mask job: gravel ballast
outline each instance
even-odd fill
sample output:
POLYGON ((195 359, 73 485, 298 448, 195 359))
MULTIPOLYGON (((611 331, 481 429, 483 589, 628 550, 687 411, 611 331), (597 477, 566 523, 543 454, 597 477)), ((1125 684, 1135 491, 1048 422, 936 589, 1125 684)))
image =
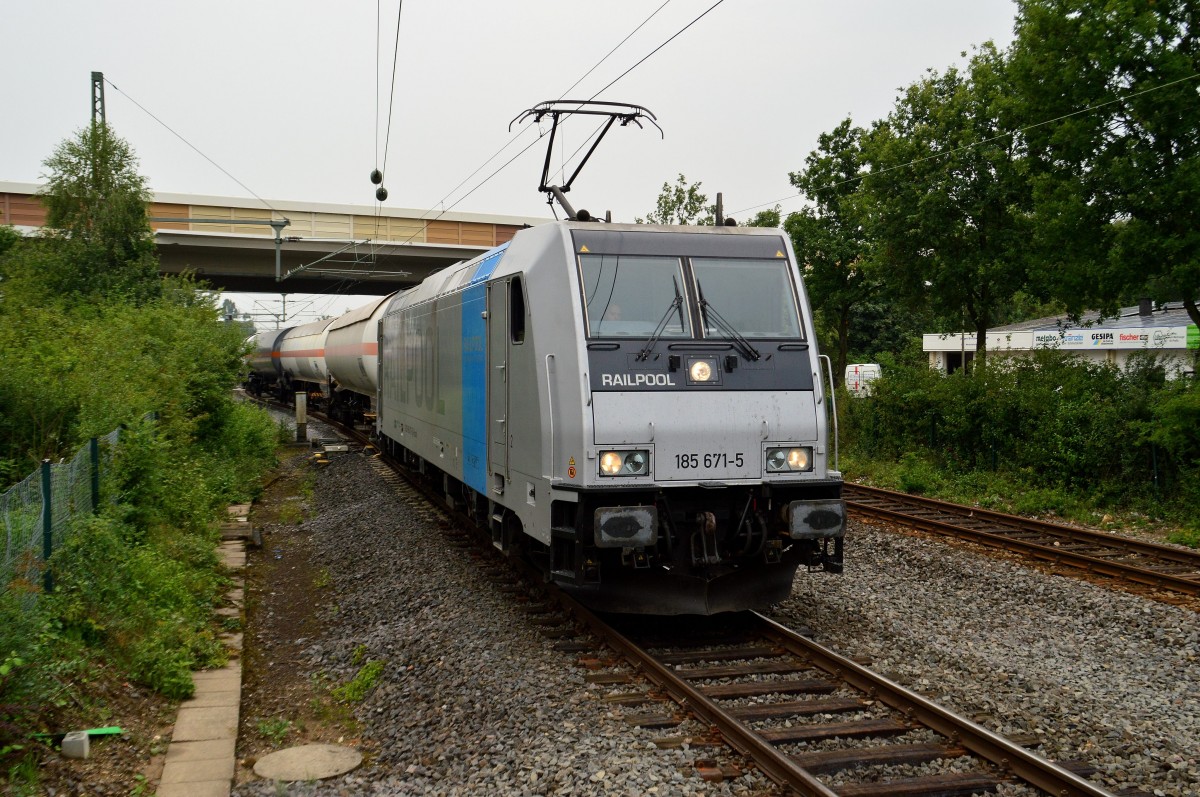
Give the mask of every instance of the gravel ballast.
MULTIPOLYGON (((384 663, 378 682, 356 709, 370 750, 366 766, 343 777, 282 787, 266 780, 237 785, 234 795, 623 795, 766 795, 780 791, 757 772, 715 784, 693 775, 691 763, 714 756, 712 749, 659 750, 652 742, 662 732, 637 729, 623 721, 624 710, 600 699, 614 688, 587 684, 573 654, 561 653, 464 550, 448 543, 435 510, 401 498, 360 453, 337 456, 318 475, 308 520, 300 527, 333 584, 319 596, 327 630, 304 651, 312 674, 338 684, 348 683, 367 661, 384 663)), ((851 523, 844 576, 799 572, 792 598, 767 614, 789 626, 811 628, 815 639, 844 655, 869 657, 874 668, 1001 733, 1034 733, 1047 743, 1040 751, 1051 758, 1084 760, 1100 768, 1103 786, 1114 791, 1132 787, 1171 797, 1200 796, 1200 625, 1195 613, 1018 566, 960 548, 851 523)))
POLYGON ((792 599, 768 613, 786 625, 810 627, 814 639, 845 655, 869 657, 872 668, 1001 734, 1034 734, 1046 743, 1038 752, 1054 760, 1082 760, 1100 769, 1100 785, 1115 792, 1133 787, 1163 797, 1195 797, 1200 791, 1200 620, 1196 613, 1067 577, 1055 576, 934 540, 886 531, 855 522, 846 542, 847 560, 843 577, 799 574, 792 599))
MULTIPOLYGON (((625 710, 600 699, 614 688, 588 684, 574 654, 559 652, 518 607, 513 595, 502 591, 465 550, 450 544, 438 525, 439 513, 419 503, 402 500, 359 453, 337 456, 319 473, 303 533, 310 535, 312 554, 329 573, 333 584, 320 594, 328 630, 305 650, 313 673, 339 684, 348 682, 367 661, 384 662, 379 682, 355 710, 373 750, 364 768, 328 781, 290 784, 283 793, 296 795, 765 795, 780 792, 757 771, 718 784, 694 775, 693 762, 714 756, 713 749, 658 749, 652 741, 661 733, 632 727, 622 719, 625 710)), ((281 794, 273 781, 253 781, 234 788, 239 797, 281 794)))

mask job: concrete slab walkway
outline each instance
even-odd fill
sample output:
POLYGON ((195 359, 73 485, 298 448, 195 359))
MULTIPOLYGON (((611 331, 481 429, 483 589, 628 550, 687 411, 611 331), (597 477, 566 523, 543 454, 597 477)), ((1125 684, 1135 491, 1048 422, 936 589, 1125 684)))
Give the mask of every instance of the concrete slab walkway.
MULTIPOLYGON (((230 662, 223 669, 193 672, 195 690, 193 698, 181 704, 167 752, 162 776, 156 791, 157 797, 229 797, 236 769, 235 751, 239 720, 242 678, 241 659, 242 633, 231 633, 221 636, 229 651, 230 662)), ((244 538, 223 539, 218 551, 223 563, 235 573, 233 587, 227 596, 237 611, 219 610, 221 616, 241 618, 245 579, 239 574, 247 562, 244 538)), ((240 518, 240 528, 249 529, 245 519, 249 511, 249 504, 230 507, 230 516, 235 522, 240 518)))

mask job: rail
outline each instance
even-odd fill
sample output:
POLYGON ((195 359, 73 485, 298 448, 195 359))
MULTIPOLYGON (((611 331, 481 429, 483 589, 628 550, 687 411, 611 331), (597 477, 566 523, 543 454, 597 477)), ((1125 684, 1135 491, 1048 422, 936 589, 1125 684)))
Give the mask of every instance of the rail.
MULTIPOLYGON (((712 639, 681 633, 680 652, 653 653, 654 644, 634 639, 557 588, 543 583, 539 570, 516 556, 506 558, 567 614, 654 684, 663 694, 708 727, 716 730, 731 747, 750 758, 770 779, 805 797, 876 797, 898 793, 963 793, 992 790, 1000 783, 1017 778, 1055 797, 1114 797, 1110 793, 1076 773, 984 728, 759 614, 745 611, 726 619, 733 631, 712 646, 712 639), (856 763, 917 763, 969 754, 1001 770, 917 776, 898 781, 827 785, 816 774, 852 769, 856 763), (946 744, 897 744, 789 754, 778 745, 805 739, 884 737, 905 733, 924 727, 946 738, 946 744), (857 691, 861 698, 831 697, 779 703, 756 703, 751 706, 723 706, 720 701, 767 695, 827 695, 839 689, 857 691), (847 712, 865 713, 874 702, 887 707, 895 716, 805 724, 803 719, 847 712), (788 719, 794 711, 796 722, 781 729, 758 730, 750 724, 758 719, 788 719), (785 677, 763 681, 764 676, 781 674, 785 677)), ((409 479, 410 484, 459 521, 470 520, 423 486, 409 479)), ((385 457, 375 461, 407 477, 407 472, 385 457)), ((363 442, 366 435, 340 427, 363 442)), ((480 533, 481 544, 490 550, 490 539, 480 533)), ((651 626, 658 632, 666 626, 658 622, 651 626)))
POLYGON ((928 532, 957 537, 1000 549, 1016 551, 1030 557, 1155 588, 1200 597, 1200 552, 1147 542, 1117 535, 1010 515, 862 485, 846 483, 843 493, 848 509, 862 514, 887 520, 928 532))

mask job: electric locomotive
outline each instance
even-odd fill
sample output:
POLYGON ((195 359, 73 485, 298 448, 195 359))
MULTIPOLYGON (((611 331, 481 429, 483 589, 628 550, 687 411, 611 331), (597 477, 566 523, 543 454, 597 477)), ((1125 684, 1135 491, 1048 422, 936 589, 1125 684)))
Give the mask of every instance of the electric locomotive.
POLYGON ((845 511, 831 449, 829 400, 814 337, 811 311, 790 241, 780 230, 734 227, 684 227, 563 221, 521 230, 510 242, 393 296, 380 318, 377 434, 386 448, 436 483, 450 502, 470 513, 500 548, 531 559, 550 578, 593 607, 610 611, 667 614, 706 614, 768 605, 788 597, 797 567, 841 572, 845 511))

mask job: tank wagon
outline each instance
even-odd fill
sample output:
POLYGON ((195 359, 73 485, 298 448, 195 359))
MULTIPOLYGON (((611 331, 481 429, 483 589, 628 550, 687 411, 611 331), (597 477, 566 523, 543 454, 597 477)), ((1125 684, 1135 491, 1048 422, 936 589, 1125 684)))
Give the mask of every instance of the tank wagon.
POLYGON ((251 350, 246 359, 248 372, 245 384, 246 389, 256 395, 261 395, 266 392, 273 393, 279 391, 283 373, 278 347, 289 328, 260 332, 249 338, 247 342, 251 350))
POLYGON ((328 395, 328 371, 325 360, 325 344, 327 331, 334 319, 323 319, 291 328, 283 335, 278 345, 280 365, 282 372, 282 388, 287 394, 306 389, 310 394, 317 394, 323 397, 328 395))
MULTIPOLYGON (((661 614, 710 613, 770 605, 788 596, 797 567, 842 570, 844 518, 841 475, 832 466, 824 384, 808 301, 789 239, 778 230, 729 227, 668 227, 564 221, 522 230, 509 242, 386 300, 358 320, 379 317, 377 431, 383 447, 425 476, 490 534, 497 548, 530 558, 552 579, 597 609, 661 614)), ((347 390, 371 389, 367 358, 336 379, 347 390)), ((310 343, 291 345, 289 332, 282 345, 284 367, 310 343)))
POLYGON ((335 319, 328 326, 323 348, 327 372, 328 408, 331 415, 342 422, 351 423, 370 415, 377 390, 378 364, 378 337, 379 321, 394 294, 377 299, 335 319))
POLYGON ((375 395, 378 370, 378 320, 393 295, 388 295, 333 319, 325 319, 300 326, 258 333, 248 340, 252 350, 247 357, 248 374, 246 388, 257 395, 268 393, 290 403, 295 392, 304 390, 315 408, 324 409, 337 420, 349 423, 357 422, 369 417, 375 395))

